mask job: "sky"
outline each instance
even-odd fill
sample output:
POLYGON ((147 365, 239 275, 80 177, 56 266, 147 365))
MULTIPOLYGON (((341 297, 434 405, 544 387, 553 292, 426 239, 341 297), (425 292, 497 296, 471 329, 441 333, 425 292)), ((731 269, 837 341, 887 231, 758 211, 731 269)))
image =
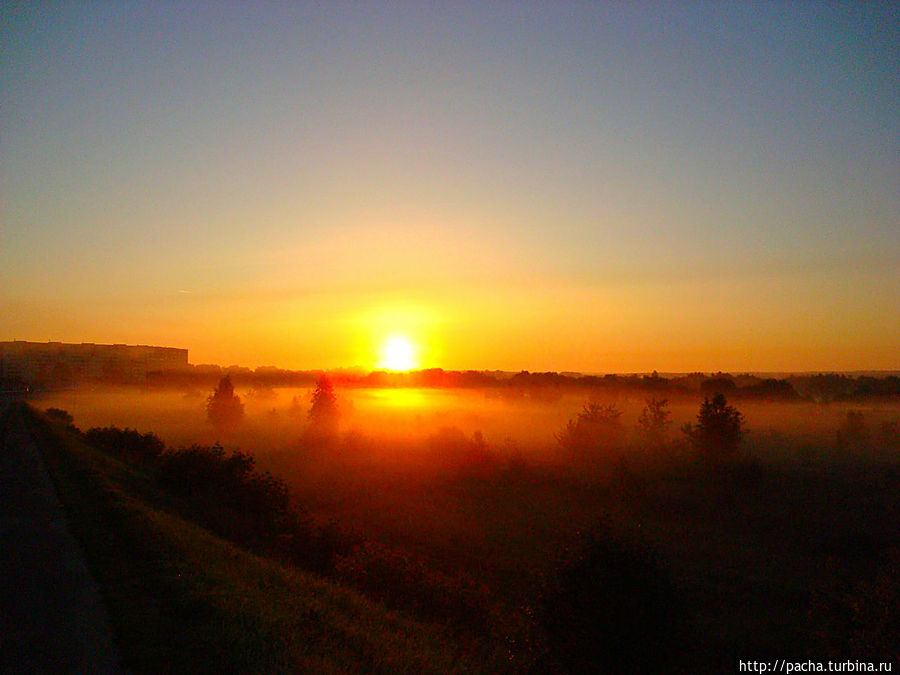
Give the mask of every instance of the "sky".
POLYGON ((378 365, 387 340, 407 339, 419 367, 596 372, 782 371, 900 369, 900 5, 890 2, 596 3, 576 2, 344 3, 10 3, 0 10, 0 340, 151 344, 189 348, 190 362, 311 369, 378 365))

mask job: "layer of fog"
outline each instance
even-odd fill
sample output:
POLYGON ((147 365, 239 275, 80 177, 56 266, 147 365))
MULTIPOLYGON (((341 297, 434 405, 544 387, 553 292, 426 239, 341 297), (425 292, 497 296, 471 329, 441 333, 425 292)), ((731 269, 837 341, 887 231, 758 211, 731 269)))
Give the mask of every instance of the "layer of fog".
MULTIPOLYGON (((489 449, 500 454, 520 453, 525 459, 542 460, 558 452, 556 436, 590 399, 622 410, 623 448, 634 450, 642 445, 637 423, 645 398, 639 393, 603 397, 587 391, 540 391, 445 389, 339 389, 340 423, 338 438, 352 441, 356 447, 369 447, 382 460, 397 463, 417 446, 451 432, 470 438, 478 435, 489 449)), ((97 426, 128 427, 157 434, 171 447, 216 443, 258 454, 299 451, 307 430, 312 390, 290 388, 236 391, 245 406, 245 418, 233 431, 218 430, 206 420, 207 391, 184 392, 122 388, 63 390, 42 394, 35 401, 38 406, 68 409, 81 429, 97 426)), ((850 410, 861 411, 874 431, 882 421, 896 420, 900 411, 898 403, 848 403, 823 405, 804 401, 788 403, 737 401, 749 433, 745 442, 759 451, 807 443, 828 444, 850 410)), ((669 400, 672 415, 671 438, 679 438, 681 425, 695 420, 701 395, 669 400)))

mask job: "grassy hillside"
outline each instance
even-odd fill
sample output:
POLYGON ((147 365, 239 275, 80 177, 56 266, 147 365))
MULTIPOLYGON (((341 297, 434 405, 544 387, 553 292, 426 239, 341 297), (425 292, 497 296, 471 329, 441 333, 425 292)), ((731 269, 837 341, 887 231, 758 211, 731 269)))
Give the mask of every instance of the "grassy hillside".
POLYGON ((126 667, 136 673, 177 672, 310 672, 317 673, 370 672, 410 673, 495 672, 505 669, 501 652, 459 643, 439 625, 410 619, 341 585, 248 552, 169 512, 149 477, 139 469, 85 443, 61 425, 28 408, 25 418, 43 453, 70 520, 71 527, 84 548, 91 569, 100 586, 126 667))

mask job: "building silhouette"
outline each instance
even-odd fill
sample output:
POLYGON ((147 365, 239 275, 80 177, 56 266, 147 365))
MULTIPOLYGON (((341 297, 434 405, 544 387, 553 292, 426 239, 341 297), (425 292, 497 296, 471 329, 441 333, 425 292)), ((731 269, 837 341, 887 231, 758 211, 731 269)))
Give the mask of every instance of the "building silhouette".
POLYGON ((73 344, 57 342, 38 343, 17 340, 0 342, 0 382, 13 382, 34 387, 51 386, 64 386, 84 382, 96 381, 134 384, 145 383, 150 373, 181 370, 188 367, 188 350, 168 347, 117 344, 109 345, 89 343, 73 344))

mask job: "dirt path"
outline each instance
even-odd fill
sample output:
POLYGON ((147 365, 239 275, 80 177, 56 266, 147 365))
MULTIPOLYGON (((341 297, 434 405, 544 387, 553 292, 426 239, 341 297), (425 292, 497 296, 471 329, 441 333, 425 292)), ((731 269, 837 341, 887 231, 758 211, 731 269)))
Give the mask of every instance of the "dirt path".
POLYGON ((20 411, 8 401, 0 401, 0 673, 121 673, 116 652, 113 645, 105 611, 78 544, 70 533, 63 510, 39 453, 27 431, 20 411))

